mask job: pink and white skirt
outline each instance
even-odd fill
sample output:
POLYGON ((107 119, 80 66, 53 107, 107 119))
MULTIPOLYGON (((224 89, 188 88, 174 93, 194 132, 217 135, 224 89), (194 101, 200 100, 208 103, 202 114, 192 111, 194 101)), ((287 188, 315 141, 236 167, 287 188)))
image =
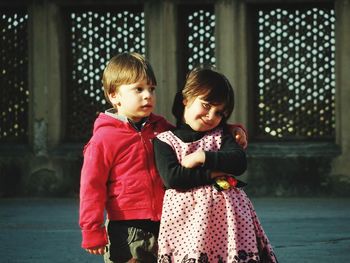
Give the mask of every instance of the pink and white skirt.
POLYGON ((165 195, 158 243, 159 247, 158 258, 158 263, 173 262, 209 262, 213 263, 220 262, 261 262, 275 263, 277 261, 267 237, 260 223, 252 204, 244 191, 238 188, 233 188, 219 192, 211 186, 206 186, 184 191, 180 191, 172 189, 167 190, 165 195))

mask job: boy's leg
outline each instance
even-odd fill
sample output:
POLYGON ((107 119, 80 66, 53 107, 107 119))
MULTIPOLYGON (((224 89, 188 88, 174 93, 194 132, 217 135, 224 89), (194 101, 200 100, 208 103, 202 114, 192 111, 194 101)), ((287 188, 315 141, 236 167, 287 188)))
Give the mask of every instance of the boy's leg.
POLYGON ((145 231, 141 229, 133 227, 129 227, 120 223, 115 221, 111 221, 108 225, 108 234, 110 242, 108 251, 105 255, 105 262, 108 263, 114 262, 115 263, 129 263, 136 262, 149 263, 153 263, 157 262, 157 237, 153 233, 145 231))
POLYGON ((134 237, 133 241, 129 245, 131 253, 133 257, 133 259, 136 259, 135 263, 136 262, 142 262, 153 263, 157 262, 157 254, 158 250, 157 243, 157 238, 153 233, 145 231, 141 229, 136 228, 132 228, 130 232, 134 232, 134 237))
MULTIPOLYGON (((113 263, 110 259, 110 251, 109 253, 110 247, 110 242, 108 242, 108 245, 107 243, 105 254, 103 255, 104 261, 106 263, 113 263)), ((108 225, 109 221, 110 220, 106 219, 105 223, 107 234, 108 232, 108 225)))
POLYGON ((114 262, 110 260, 110 251, 109 253, 110 248, 110 244, 109 243, 106 247, 106 250, 104 256, 103 254, 104 260, 104 262, 107 263, 112 263, 114 262))

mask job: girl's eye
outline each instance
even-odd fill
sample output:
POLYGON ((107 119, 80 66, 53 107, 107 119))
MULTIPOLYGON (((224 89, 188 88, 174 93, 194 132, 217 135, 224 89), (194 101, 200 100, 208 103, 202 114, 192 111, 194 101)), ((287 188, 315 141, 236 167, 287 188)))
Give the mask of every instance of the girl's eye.
POLYGON ((215 116, 222 117, 222 119, 225 115, 225 113, 221 111, 217 111, 215 114, 217 115, 215 116))
POLYGON ((150 90, 151 93, 155 92, 156 87, 155 89, 155 87, 151 87, 150 90))
POLYGON ((206 103, 202 103, 202 107, 207 110, 210 110, 211 106, 210 104, 206 103))
POLYGON ((141 92, 144 90, 141 88, 136 88, 136 91, 140 93, 141 92))

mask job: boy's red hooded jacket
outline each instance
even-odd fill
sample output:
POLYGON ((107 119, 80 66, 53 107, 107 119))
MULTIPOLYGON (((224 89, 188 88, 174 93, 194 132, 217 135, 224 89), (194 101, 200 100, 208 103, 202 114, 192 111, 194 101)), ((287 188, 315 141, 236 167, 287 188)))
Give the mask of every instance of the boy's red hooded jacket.
POLYGON ((101 112, 94 124, 93 136, 84 148, 84 161, 81 173, 80 196, 80 208, 79 223, 82 230, 82 248, 90 248, 107 245, 107 236, 104 224, 104 212, 106 209, 109 220, 124 220, 147 219, 155 221, 160 220, 164 190, 163 184, 157 172, 154 159, 152 140, 156 135, 173 127, 163 117, 152 114, 139 133, 130 123, 121 121, 101 112))

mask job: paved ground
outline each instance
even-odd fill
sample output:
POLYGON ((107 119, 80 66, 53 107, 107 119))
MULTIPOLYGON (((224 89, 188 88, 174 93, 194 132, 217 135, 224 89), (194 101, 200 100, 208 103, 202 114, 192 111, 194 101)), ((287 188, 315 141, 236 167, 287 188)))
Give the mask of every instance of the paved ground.
MULTIPOLYGON (((350 244, 350 199, 302 199, 260 198, 252 200, 264 228, 267 233, 281 263, 308 263, 349 262, 350 244)), ((0 199, 0 263, 62 263, 103 262, 101 257, 88 254, 80 248, 80 232, 77 225, 78 205, 77 199, 0 199)))

